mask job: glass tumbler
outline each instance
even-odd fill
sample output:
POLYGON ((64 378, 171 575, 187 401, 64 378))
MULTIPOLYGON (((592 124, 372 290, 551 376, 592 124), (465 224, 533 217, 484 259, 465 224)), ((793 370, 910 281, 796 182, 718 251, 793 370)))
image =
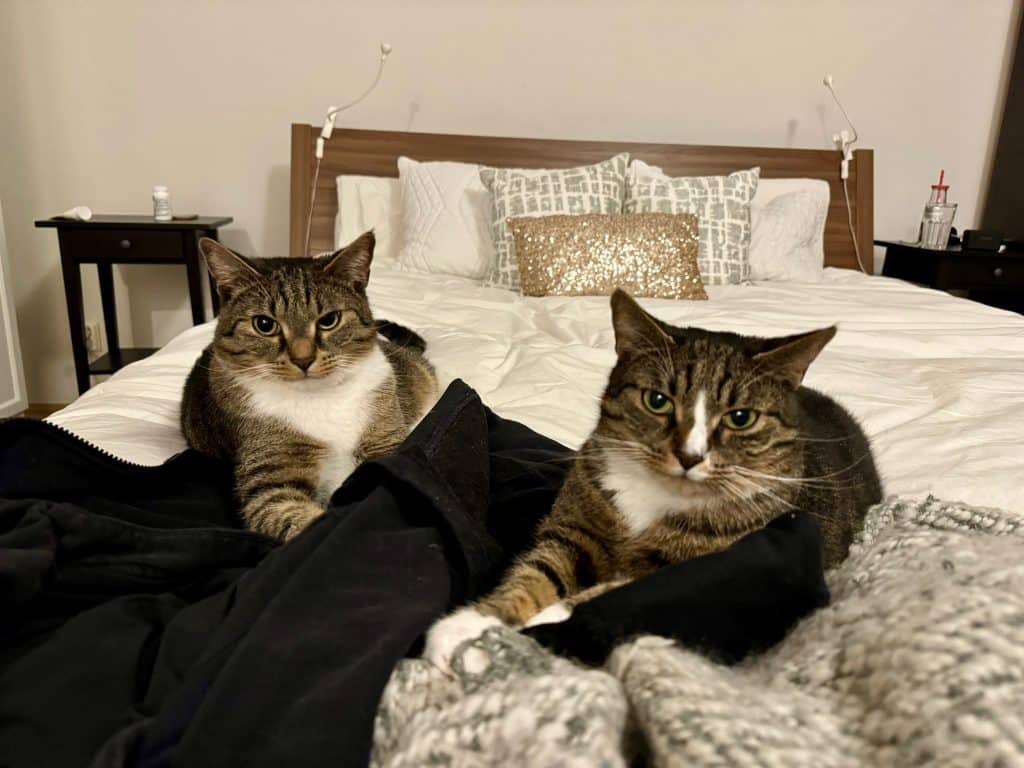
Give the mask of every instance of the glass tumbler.
POLYGON ((933 187, 931 198, 925 206, 921 224, 920 245, 925 248, 936 249, 944 249, 947 245, 957 207, 956 203, 948 203, 946 197, 947 189, 933 187))

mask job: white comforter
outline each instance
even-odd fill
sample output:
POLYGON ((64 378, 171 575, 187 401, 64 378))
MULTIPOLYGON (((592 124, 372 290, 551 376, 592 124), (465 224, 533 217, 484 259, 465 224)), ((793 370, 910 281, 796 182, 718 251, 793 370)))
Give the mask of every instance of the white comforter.
MULTIPOLYGON (((709 302, 643 300, 644 306, 666 322, 761 335, 783 335, 839 322, 839 333, 812 366, 805 383, 837 398, 857 417, 871 437, 887 494, 928 495, 1024 511, 1024 317, 886 278, 868 277, 848 270, 828 269, 822 284, 772 283, 708 287, 709 302)), ((485 288, 466 280, 375 268, 369 290, 376 316, 407 324, 422 334, 444 384, 458 376, 468 382, 498 414, 523 423, 574 448, 579 445, 596 422, 598 399, 614 357, 608 298, 524 298, 506 290, 485 288)), ((153 356, 128 367, 49 419, 108 451, 136 463, 157 464, 186 447, 177 422, 181 391, 187 372, 212 335, 212 322, 186 331, 153 356)))

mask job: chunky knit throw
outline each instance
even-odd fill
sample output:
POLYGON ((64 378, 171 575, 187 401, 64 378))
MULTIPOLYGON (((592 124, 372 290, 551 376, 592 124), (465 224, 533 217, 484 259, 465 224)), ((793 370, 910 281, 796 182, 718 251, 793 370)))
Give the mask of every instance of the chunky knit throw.
POLYGON ((828 576, 832 605, 804 619, 775 649, 728 668, 658 637, 642 637, 618 647, 603 670, 587 669, 553 655, 511 629, 497 628, 461 647, 454 660, 455 680, 418 659, 402 661, 386 688, 377 717, 373 761, 375 766, 620 766, 639 759, 653 765, 804 766, 1024 766, 1024 515, 934 500, 892 499, 873 508, 847 561, 828 576))

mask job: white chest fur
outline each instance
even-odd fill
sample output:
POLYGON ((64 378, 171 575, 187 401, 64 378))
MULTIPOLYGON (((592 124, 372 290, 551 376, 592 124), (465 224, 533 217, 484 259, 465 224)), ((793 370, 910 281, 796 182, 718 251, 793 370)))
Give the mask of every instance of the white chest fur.
POLYGON ((392 373, 391 366, 380 349, 376 347, 361 362, 343 373, 323 378, 293 381, 273 380, 259 380, 244 383, 252 408, 262 415, 279 419, 295 430, 327 446, 329 454, 322 467, 318 487, 319 498, 324 503, 355 467, 355 452, 366 429, 371 414, 370 401, 392 373))
POLYGON ((639 535, 651 525, 667 516, 692 511, 705 505, 706 499, 699 493, 688 495, 681 491, 679 481, 665 477, 636 461, 616 456, 608 456, 601 482, 604 488, 613 494, 615 507, 622 516, 632 535, 639 535))

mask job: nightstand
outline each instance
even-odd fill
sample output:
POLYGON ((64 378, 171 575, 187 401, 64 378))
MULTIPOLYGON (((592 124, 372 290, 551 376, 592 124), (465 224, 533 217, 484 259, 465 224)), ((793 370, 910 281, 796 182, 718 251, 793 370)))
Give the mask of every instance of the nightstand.
POLYGON ((959 246, 950 246, 941 250, 926 249, 913 244, 879 240, 874 245, 885 246, 886 252, 882 274, 939 289, 965 295, 970 299, 1001 308, 1024 313, 1024 254, 1018 250, 1000 252, 963 249, 959 246))
MULTIPOLYGON (((204 269, 198 247, 199 237, 217 238, 217 229, 234 221, 231 217, 199 217, 194 219, 159 222, 148 216, 97 215, 87 222, 57 217, 36 221, 36 227, 57 228, 76 376, 79 394, 90 388, 90 375, 111 373, 157 350, 149 348, 123 348, 119 346, 112 269, 113 264, 180 264, 186 267, 193 322, 199 324, 205 321, 202 286, 204 269), (97 266, 108 352, 90 364, 86 346, 80 266, 89 262, 97 266)), ((219 310, 217 293, 211 282, 211 294, 214 312, 219 310)))

